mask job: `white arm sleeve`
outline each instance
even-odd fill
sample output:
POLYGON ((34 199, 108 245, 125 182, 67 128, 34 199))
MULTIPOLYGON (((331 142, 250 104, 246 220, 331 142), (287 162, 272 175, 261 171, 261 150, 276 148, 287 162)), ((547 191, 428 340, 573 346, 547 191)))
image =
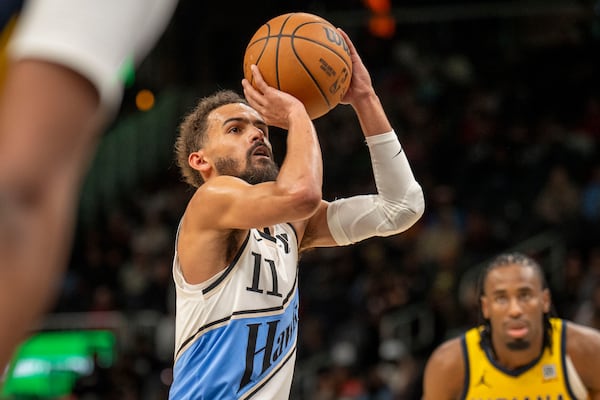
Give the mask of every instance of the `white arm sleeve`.
POLYGON ((338 245, 345 245, 352 244, 373 236, 388 236, 402 232, 411 227, 422 215, 424 211, 424 197, 421 187, 415 179, 405 154, 401 147, 395 132, 393 131, 384 134, 368 137, 366 141, 370 151, 374 176, 378 194, 372 195, 363 195, 335 200, 328 205, 327 216, 328 225, 332 236, 338 245))
POLYGON ((177 0, 26 0, 8 48, 9 57, 13 59, 38 59, 59 64, 74 70, 85 77, 97 88, 102 106, 111 112, 120 105, 123 89, 123 76, 124 70, 138 65, 151 49, 166 27, 176 7, 177 0))

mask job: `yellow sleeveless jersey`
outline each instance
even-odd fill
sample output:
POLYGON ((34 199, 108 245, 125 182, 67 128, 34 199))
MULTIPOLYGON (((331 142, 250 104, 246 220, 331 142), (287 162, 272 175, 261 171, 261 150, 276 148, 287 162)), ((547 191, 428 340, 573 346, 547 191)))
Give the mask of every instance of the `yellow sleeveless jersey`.
POLYGON ((531 363, 516 370, 509 370, 497 364, 491 354, 491 350, 482 345, 481 340, 482 327, 473 328, 466 332, 462 339, 463 355, 465 359, 465 384, 462 398, 466 400, 565 400, 570 399, 585 400, 589 397, 576 397, 569 381, 567 369, 566 344, 566 323, 560 319, 551 319, 552 329, 552 349, 546 348, 539 358, 531 363))

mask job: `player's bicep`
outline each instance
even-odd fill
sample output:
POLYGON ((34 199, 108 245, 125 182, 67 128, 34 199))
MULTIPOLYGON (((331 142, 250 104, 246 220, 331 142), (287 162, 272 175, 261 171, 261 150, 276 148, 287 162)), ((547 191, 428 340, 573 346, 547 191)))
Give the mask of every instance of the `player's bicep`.
POLYGON ((433 359, 428 362, 424 373, 423 382, 423 391, 422 400, 446 400, 451 398, 448 397, 448 390, 442 382, 440 378, 444 373, 443 369, 439 361, 433 359))
MULTIPOLYGON (((328 223, 327 212, 329 205, 327 201, 322 201, 318 209, 311 218, 306 221, 306 225, 303 236, 301 238, 300 250, 303 250, 316 247, 330 247, 338 245, 332 235, 328 223)), ((296 228, 298 231, 302 229, 296 228)))
POLYGON ((302 194, 281 190, 274 181, 251 185, 240 179, 228 176, 222 176, 216 178, 200 187, 191 202, 188 211, 198 223, 207 228, 216 229, 247 229, 268 226, 279 223, 291 222, 307 218, 311 212, 305 204, 302 194))

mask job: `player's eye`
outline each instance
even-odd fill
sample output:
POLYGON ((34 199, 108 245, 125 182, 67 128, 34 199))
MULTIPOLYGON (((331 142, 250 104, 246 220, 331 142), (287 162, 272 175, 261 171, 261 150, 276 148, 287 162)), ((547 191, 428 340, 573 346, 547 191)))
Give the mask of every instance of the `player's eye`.
POLYGON ((523 292, 519 294, 519 300, 522 301, 528 301, 532 298, 532 294, 529 292, 523 292))

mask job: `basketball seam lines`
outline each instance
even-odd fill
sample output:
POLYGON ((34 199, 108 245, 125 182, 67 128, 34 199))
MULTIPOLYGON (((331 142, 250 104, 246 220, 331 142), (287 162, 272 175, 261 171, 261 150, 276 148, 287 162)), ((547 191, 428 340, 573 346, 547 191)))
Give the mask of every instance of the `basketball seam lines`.
MULTIPOLYGON (((341 61, 349 67, 351 66, 344 58, 335 48, 324 45, 323 43, 310 38, 311 37, 300 36, 292 34, 284 34, 280 33, 276 35, 270 35, 270 26, 267 25, 269 29, 269 32, 267 32, 267 36, 262 37, 252 42, 247 46, 248 48, 263 41, 267 41, 271 39, 277 38, 278 40, 281 38, 302 39, 313 43, 321 46, 325 48, 333 53, 340 58, 341 61)), ((257 64, 260 59, 266 47, 266 43, 261 51, 259 56, 257 59, 257 64)))

